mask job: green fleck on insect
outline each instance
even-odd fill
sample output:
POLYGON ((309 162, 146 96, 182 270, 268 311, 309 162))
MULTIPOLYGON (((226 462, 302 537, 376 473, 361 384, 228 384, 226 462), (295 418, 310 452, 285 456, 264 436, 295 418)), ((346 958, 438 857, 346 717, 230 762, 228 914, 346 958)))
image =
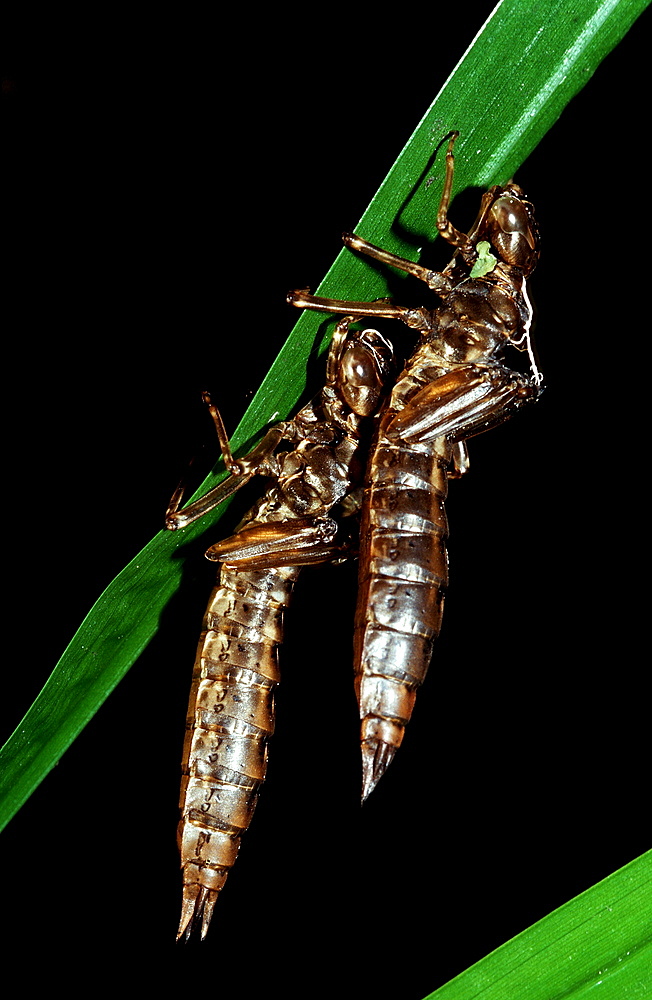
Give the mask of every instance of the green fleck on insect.
POLYGON ((470 272, 470 277, 474 278, 483 276, 492 271, 497 263, 497 258, 489 251, 490 243, 486 241, 480 241, 477 245, 478 257, 470 272))

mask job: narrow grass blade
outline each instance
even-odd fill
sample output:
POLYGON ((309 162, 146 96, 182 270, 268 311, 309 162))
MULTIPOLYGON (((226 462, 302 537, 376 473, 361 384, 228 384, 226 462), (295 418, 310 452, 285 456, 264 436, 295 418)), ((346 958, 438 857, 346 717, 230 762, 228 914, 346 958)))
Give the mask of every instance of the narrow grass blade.
POLYGON ((596 995, 603 1000, 632 1000, 649 996, 652 983, 652 852, 648 852, 539 921, 430 995, 428 1000, 580 1000, 596 995))

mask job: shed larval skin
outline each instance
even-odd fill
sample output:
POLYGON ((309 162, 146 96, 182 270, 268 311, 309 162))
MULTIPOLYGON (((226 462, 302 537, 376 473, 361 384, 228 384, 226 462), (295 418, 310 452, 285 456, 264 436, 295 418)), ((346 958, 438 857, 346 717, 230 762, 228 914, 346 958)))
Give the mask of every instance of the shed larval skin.
POLYGON ((446 269, 436 272, 386 251, 353 234, 344 234, 345 246, 421 279, 441 301, 435 309, 402 307, 387 300, 352 302, 314 296, 306 289, 289 293, 292 305, 346 315, 337 326, 328 361, 326 385, 319 398, 290 421, 274 427, 247 459, 232 460, 218 413, 213 413, 231 480, 168 520, 168 527, 181 527, 230 495, 256 473, 271 477, 270 490, 229 539, 210 548, 207 557, 222 562, 220 581, 211 599, 196 662, 185 749, 180 834, 185 895, 179 937, 200 922, 204 937, 216 899, 236 856, 242 832, 247 828, 266 769, 267 747, 274 723, 274 697, 284 613, 302 565, 350 557, 352 548, 340 539, 335 518, 361 508, 358 602, 355 625, 354 675, 361 722, 362 800, 374 789, 400 746, 440 628, 447 575, 445 504, 449 479, 468 471, 467 439, 498 425, 541 394, 542 384, 530 338, 532 311, 525 285, 538 260, 538 232, 531 203, 515 183, 492 187, 483 195, 477 220, 468 234, 456 230, 448 218, 454 168, 453 146, 458 133, 450 133, 446 159, 446 178, 437 216, 437 230, 455 251, 446 269), (381 409, 390 361, 390 347, 376 331, 351 332, 350 321, 362 317, 398 319, 422 335, 418 346, 381 409), (501 356, 507 346, 528 351, 531 374, 524 375, 502 363, 501 356), (366 473, 362 473, 365 427, 371 432, 366 473))
MULTIPOLYGON (((538 394, 538 389, 527 380, 502 366, 473 364, 451 367, 426 343, 395 387, 388 410, 383 414, 370 464, 368 490, 363 507, 360 541, 359 584, 354 639, 354 668, 356 693, 360 710, 363 778, 362 799, 366 799, 384 773, 400 745, 415 703, 417 690, 424 681, 441 626, 448 569, 446 542, 448 531, 445 507, 449 473, 456 443, 504 419, 527 400, 538 394), (419 392, 439 385, 444 393, 454 385, 456 391, 465 383, 465 414, 457 413, 449 425, 449 434, 437 435, 437 422, 432 422, 426 441, 411 438, 409 420, 399 426, 397 414, 406 414, 413 400, 420 411, 419 392)), ((439 415, 445 421, 443 406, 439 415)))
POLYGON ((465 440, 502 423, 526 402, 537 400, 542 388, 530 339, 532 312, 525 284, 538 259, 538 232, 531 203, 515 183, 492 187, 483 195, 477 220, 468 235, 454 228, 447 217, 454 171, 453 146, 458 133, 451 133, 446 158, 446 178, 437 218, 438 231, 455 249, 455 256, 442 272, 432 271, 382 249, 353 234, 343 234, 346 246, 419 278, 442 300, 437 309, 409 308, 385 302, 353 302, 317 297, 304 290, 291 292, 288 299, 295 306, 358 316, 398 319, 423 334, 421 343, 399 378, 379 421, 377 435, 371 447, 362 512, 354 660, 355 685, 360 711, 363 776, 362 795, 364 801, 384 773, 400 745, 440 629, 447 572, 445 499, 449 477, 463 474, 469 468, 465 440), (498 359, 508 344, 528 352, 532 375, 523 375, 503 365, 498 359))
MULTIPOLYGON (((222 563, 218 582, 209 602, 195 663, 183 756, 179 840, 183 877, 183 904, 178 936, 188 935, 199 922, 204 938, 219 893, 236 858, 242 834, 249 825, 266 771, 268 744, 274 729, 274 692, 280 678, 278 654, 283 635, 283 618, 302 565, 348 558, 351 545, 339 539, 337 521, 327 516, 334 506, 341 515, 357 512, 355 489, 360 487, 364 468, 362 433, 371 416, 377 411, 393 360, 390 344, 374 330, 350 331, 348 318, 338 323, 329 353, 326 384, 320 395, 292 420, 276 425, 248 458, 226 462, 233 474, 210 501, 212 507, 256 474, 269 476, 273 482, 260 502, 248 514, 232 536, 208 549, 207 557, 222 563)), ((207 510, 206 497, 185 509, 168 517, 168 527, 177 529, 207 510)))

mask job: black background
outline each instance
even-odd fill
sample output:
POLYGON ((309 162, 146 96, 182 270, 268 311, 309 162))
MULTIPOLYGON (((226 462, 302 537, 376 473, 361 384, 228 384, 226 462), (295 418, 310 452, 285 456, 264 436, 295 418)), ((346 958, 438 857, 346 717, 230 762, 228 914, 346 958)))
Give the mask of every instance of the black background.
MULTIPOLYGON (((643 610, 642 424, 649 330, 645 229, 649 212, 635 108, 643 87, 643 43, 640 23, 604 63, 517 175, 537 207, 544 253, 532 284, 538 310, 537 340, 548 389, 540 405, 471 445, 472 474, 449 491, 451 581, 443 632, 401 753, 362 812, 358 804, 359 768, 350 668, 350 634, 354 581, 345 568, 305 571, 289 618, 268 782, 204 944, 174 945, 180 892, 175 841, 178 763, 195 642, 214 570, 198 553, 156 640, 3 835, 3 943, 28 939, 41 957, 31 975, 67 976, 73 992, 108 979, 249 996, 276 989, 291 997, 353 994, 418 1000, 524 928, 643 852, 644 731, 648 726, 643 610)), ((6 71, 12 172, 6 189, 9 309, 5 347, 6 561, 12 607, 5 624, 9 691, 2 718, 8 735, 38 691, 79 622, 107 584, 160 527, 167 500, 206 426, 198 391, 209 384, 233 428, 296 318, 283 299, 286 288, 316 285, 429 104, 483 21, 479 7, 390 19, 375 31, 344 16, 284 23, 276 15, 242 12, 228 26, 180 15, 180 21, 88 23, 72 45, 62 24, 36 49, 25 35, 6 71)), ((419 302, 423 289, 405 285, 419 302)))

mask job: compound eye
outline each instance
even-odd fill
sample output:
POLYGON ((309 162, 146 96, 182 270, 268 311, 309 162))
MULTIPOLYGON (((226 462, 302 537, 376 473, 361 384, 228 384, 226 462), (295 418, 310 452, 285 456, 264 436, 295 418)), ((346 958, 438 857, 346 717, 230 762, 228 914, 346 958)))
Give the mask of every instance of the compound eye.
POLYGON ((356 386, 368 386, 375 385, 378 381, 378 367, 374 358, 368 350, 359 345, 355 345, 347 350, 342 361, 342 370, 347 383, 356 386))
POLYGON ((504 196, 497 199, 492 206, 491 212, 503 232, 510 234, 516 233, 524 237, 533 250, 535 247, 535 241, 530 228, 530 221, 524 206, 518 199, 508 196, 504 196))

